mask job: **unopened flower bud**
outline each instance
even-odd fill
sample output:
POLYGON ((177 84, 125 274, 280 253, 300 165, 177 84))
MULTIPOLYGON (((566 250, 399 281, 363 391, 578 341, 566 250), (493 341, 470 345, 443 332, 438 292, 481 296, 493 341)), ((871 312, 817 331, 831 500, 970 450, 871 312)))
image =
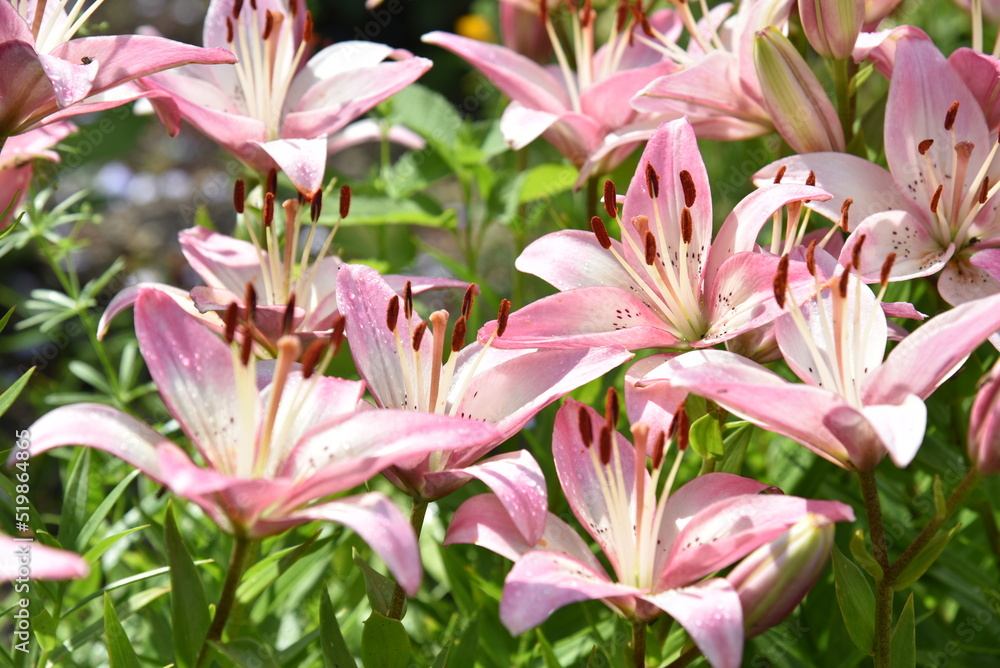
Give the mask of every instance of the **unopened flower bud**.
POLYGON ((777 28, 769 27, 757 33, 754 42, 754 61, 765 104, 779 133, 796 152, 803 153, 826 151, 844 152, 846 147, 843 132, 836 111, 816 77, 788 39, 777 28))
POLYGON ((982 474, 992 474, 1000 472, 1000 365, 996 365, 990 372, 977 394, 972 407, 968 437, 969 458, 982 474))
POLYGON ((750 554, 732 570, 726 578, 737 591, 742 605, 746 638, 756 636, 785 619, 803 599, 819 577, 830 555, 834 542, 834 525, 829 518, 814 514, 809 514, 779 537, 750 554))
POLYGON ((843 59, 850 57, 864 22, 865 14, 865 0, 797 0, 803 29, 809 42, 817 53, 826 58, 843 59))

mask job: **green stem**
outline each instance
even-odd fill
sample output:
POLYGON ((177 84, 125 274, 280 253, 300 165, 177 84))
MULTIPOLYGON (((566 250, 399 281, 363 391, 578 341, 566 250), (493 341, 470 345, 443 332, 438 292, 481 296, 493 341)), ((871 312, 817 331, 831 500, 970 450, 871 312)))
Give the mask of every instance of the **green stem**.
MULTIPOLYGON (((875 558, 886 574, 889 570, 889 561, 882 514, 874 472, 868 472, 858 472, 875 558)), ((888 668, 890 663, 891 624, 893 590, 887 577, 876 583, 874 656, 876 668, 888 668)))
POLYGON ((599 180, 597 176, 592 176, 587 180, 586 189, 586 193, 587 219, 588 221, 596 215, 597 215, 598 193, 598 182, 599 180))
POLYGON ((856 69, 850 58, 833 60, 833 70, 837 102, 838 115, 843 131, 846 145, 850 145, 853 138, 854 108, 854 99, 849 90, 852 76, 852 70, 856 69))
MULTIPOLYGON (((428 502, 422 498, 415 496, 412 499, 410 522, 418 541, 421 533, 422 527, 428 504, 428 502)), ((403 616, 403 609, 406 599, 405 593, 397 581, 395 585, 390 605, 387 616, 392 619, 400 620, 403 616)))
POLYGON ((999 564, 1000 562, 1000 529, 997 524, 992 505, 987 497, 975 505, 975 509, 981 520, 990 545, 999 564))
POLYGON ((236 536, 234 540, 233 549, 222 593, 206 637, 199 654, 196 666, 201 667, 209 655, 210 643, 219 641, 234 606, 237 589, 241 581, 253 542, 246 537, 236 536))
POLYGON ((646 633, 647 623, 642 621, 633 621, 632 631, 633 656, 635 668, 645 668, 646 646, 646 633))
POLYGON ((685 668, 688 666, 701 656, 701 653, 697 646, 692 646, 681 654, 678 658, 669 664, 666 668, 685 668))

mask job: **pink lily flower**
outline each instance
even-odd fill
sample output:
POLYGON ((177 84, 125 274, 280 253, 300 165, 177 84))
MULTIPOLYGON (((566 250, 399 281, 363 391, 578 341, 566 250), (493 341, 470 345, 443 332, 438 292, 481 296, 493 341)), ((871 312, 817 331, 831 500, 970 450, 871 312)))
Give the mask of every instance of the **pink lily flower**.
POLYGON ((313 41, 311 16, 302 0, 258 0, 246 4, 241 0, 212 0, 204 24, 203 41, 204 45, 229 48, 241 61, 233 68, 190 67, 144 79, 138 83, 145 88, 170 94, 166 100, 154 102, 169 131, 175 135, 181 117, 253 169, 264 173, 282 163, 274 154, 275 147, 293 155, 289 162, 301 163, 306 171, 322 174, 327 152, 305 151, 292 140, 323 138, 338 146, 343 144, 335 135, 346 131, 354 141, 381 137, 379 129, 365 124, 366 137, 359 137, 349 123, 420 77, 431 65, 430 61, 378 43, 351 41, 334 44, 309 57, 313 41))
POLYGON ((296 338, 283 337, 276 362, 256 362, 250 354, 248 334, 234 331, 235 319, 227 323, 227 344, 184 312, 170 296, 156 290, 143 290, 135 303, 136 332, 141 352, 166 405, 199 452, 206 466, 196 465, 183 450, 141 422, 109 406, 94 404, 78 404, 55 409, 32 426, 31 455, 66 445, 86 445, 120 457, 172 491, 199 505, 225 532, 252 538, 272 535, 305 522, 336 521, 353 529, 380 554, 405 590, 413 594, 419 584, 421 570, 415 537, 405 517, 387 497, 376 492, 312 503, 357 486, 390 465, 409 458, 492 440, 496 431, 490 426, 447 416, 374 409, 362 399, 363 383, 322 376, 321 371, 334 352, 320 353, 315 345, 305 354, 301 369, 294 364, 301 350, 296 338))
POLYGON ((40 125, 67 119, 73 116, 118 106, 149 94, 134 89, 123 95, 98 95, 140 77, 188 63, 216 64, 237 62, 233 54, 223 49, 204 49, 157 37, 133 35, 72 38, 101 2, 93 2, 84 10, 84 2, 76 2, 67 14, 65 0, 40 3, 30 0, 0 3, 0 57, 5 65, 0 70, 0 139, 25 132, 40 125), (40 16, 37 11, 40 4, 44 8, 40 16))
POLYGON ((408 290, 401 306, 397 293, 375 270, 359 265, 343 265, 338 282, 338 299, 346 320, 346 333, 357 368, 379 407, 397 408, 476 420, 496 427, 495 439, 445 453, 435 453, 392 466, 385 474, 411 496, 429 501, 442 498, 475 478, 483 482, 500 498, 526 539, 533 542, 541 536, 545 523, 546 487, 541 468, 526 450, 480 459, 519 431, 541 409, 576 388, 612 370, 633 356, 619 347, 588 350, 499 350, 488 343, 464 345, 467 318, 471 307, 472 285, 467 293, 462 314, 447 337, 447 311, 436 311, 425 323, 413 309, 408 290))
POLYGON ((767 134, 774 128, 755 70, 753 54, 755 33, 770 26, 781 28, 785 25, 793 2, 789 0, 742 0, 736 13, 730 16, 732 3, 723 3, 715 7, 695 25, 687 2, 679 5, 687 11, 686 25, 691 39, 686 51, 677 46, 669 36, 657 36, 642 41, 654 44, 675 59, 680 67, 676 73, 669 74, 652 82, 632 99, 632 107, 647 113, 683 114, 690 120, 701 138, 729 141, 746 139, 767 134))
MULTIPOLYGON (((779 257, 754 251, 758 232, 786 204, 829 196, 825 191, 811 186, 777 184, 747 197, 732 212, 712 243, 713 215, 708 178, 691 125, 684 119, 661 124, 643 153, 619 214, 612 186, 606 186, 605 205, 609 214, 618 219, 623 241, 611 240, 600 218, 593 218, 594 235, 581 231, 563 231, 546 235, 529 245, 516 261, 517 269, 538 276, 562 291, 529 305, 510 316, 506 335, 495 342, 498 347, 581 347, 620 345, 631 350, 654 347, 708 347, 769 323, 781 314, 771 289, 779 257)), ((802 263, 795 262, 790 280, 795 287, 813 282, 802 263)), ((497 329, 492 322, 478 333, 483 342, 497 329)))
MULTIPOLYGON (((657 51, 642 44, 637 38, 641 28, 632 15, 621 8, 607 43, 594 51, 595 12, 587 1, 576 11, 569 11, 576 42, 573 46, 574 71, 547 11, 542 12, 542 20, 559 63, 558 70, 546 68, 510 49, 442 32, 433 32, 423 36, 423 41, 440 46, 463 58, 479 70, 512 101, 501 118, 501 131, 511 148, 520 149, 542 136, 581 170, 577 185, 620 164, 651 132, 665 117, 639 113, 625 102, 651 81, 676 69, 676 65, 657 51), (614 150, 607 150, 605 144, 615 144, 614 150)), ((648 23, 667 35, 678 36, 681 26, 673 12, 665 10, 652 17, 648 23)))
MULTIPOLYGON (((782 168, 786 168, 785 180, 798 180, 813 171, 816 184, 834 193, 834 199, 810 205, 831 219, 839 216, 843 201, 852 198, 851 216, 857 223, 841 255, 841 263, 848 261, 859 238, 866 237, 859 267, 866 281, 877 281, 883 259, 890 253, 897 254, 891 280, 902 280, 939 273, 938 291, 952 305, 1000 292, 1000 171, 996 130, 989 127, 977 97, 952 65, 928 39, 907 32, 894 43, 892 76, 886 113, 885 148, 889 171, 853 155, 824 153, 795 156, 776 162, 755 176, 760 183, 782 168)), ((996 69, 988 68, 986 75, 996 81, 996 69)))
MULTIPOLYGON (((499 23, 502 42, 506 47, 539 63, 543 64, 551 58, 553 51, 545 25, 539 18, 539 2, 535 0, 498 0, 499 23)), ((548 12, 558 7, 558 0, 545 0, 548 12)))
MULTIPOLYGON (((817 277, 816 296, 801 306, 789 296, 789 311, 775 322, 775 337, 787 364, 804 383, 793 383, 758 364, 728 351, 706 350, 678 355, 649 371, 649 384, 660 383, 672 392, 681 389, 710 399, 735 415, 801 443, 820 456, 848 470, 872 471, 887 453, 897 466, 904 467, 912 461, 923 440, 926 421, 925 399, 960 367, 966 357, 1000 327, 1000 295, 970 302, 932 318, 900 342, 883 361, 889 330, 880 303, 886 282, 877 297, 848 267, 827 280, 817 277)), ((887 261, 883 274, 888 273, 892 262, 887 261)))
POLYGON ((77 130, 76 126, 70 122, 66 121, 48 125, 8 139, 0 151, 0 230, 4 229, 14 217, 15 211, 27 195, 33 174, 33 160, 40 159, 58 162, 61 157, 51 148, 77 130), (3 212, 9 204, 11 208, 4 217, 3 212))
POLYGON ((726 579, 709 576, 777 537, 808 515, 821 515, 834 522, 854 520, 850 507, 835 501, 815 501, 768 492, 778 491, 748 478, 722 473, 704 474, 671 492, 681 454, 670 467, 665 462, 663 438, 648 443, 645 425, 634 425, 635 448, 593 409, 570 399, 557 414, 552 446, 558 477, 574 515, 601 548, 615 573, 611 578, 585 542, 567 524, 549 512, 543 538, 536 544, 526 543, 493 496, 472 497, 456 511, 444 543, 476 543, 516 562, 506 578, 499 618, 515 636, 543 623, 558 607, 585 600, 600 600, 628 619, 648 622, 665 612, 682 625, 713 667, 724 668, 740 666, 743 647, 743 615, 738 593, 726 579), (650 455, 652 472, 646 469, 650 455), (659 485, 666 475, 662 493, 659 485))
POLYGON ((91 568, 84 559, 75 553, 46 546, 38 542, 23 538, 19 540, 0 533, 0 582, 7 582, 33 580, 63 580, 87 577, 91 568))
POLYGON ((994 365, 977 393, 971 412, 968 436, 968 450, 970 459, 979 471, 988 475, 1000 472, 1000 365, 994 365))

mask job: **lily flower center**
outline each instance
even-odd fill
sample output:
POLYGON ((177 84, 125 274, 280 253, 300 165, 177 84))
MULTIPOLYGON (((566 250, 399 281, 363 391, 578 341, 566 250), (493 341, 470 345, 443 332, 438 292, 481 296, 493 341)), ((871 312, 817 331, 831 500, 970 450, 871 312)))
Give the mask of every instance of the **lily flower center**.
POLYGON ((255 0, 251 0, 246 8, 242 0, 234 2, 232 14, 226 21, 228 47, 240 60, 234 67, 243 93, 243 113, 264 122, 267 141, 280 138, 282 112, 289 87, 312 39, 313 23, 311 13, 307 10, 301 33, 295 34, 295 19, 302 8, 299 0, 289 0, 290 15, 268 9, 260 12, 255 0))
POLYGON ((578 425, 584 446, 588 450, 608 515, 606 528, 600 537, 606 552, 617 556, 615 567, 619 582, 651 591, 656 584, 655 561, 658 550, 660 528, 668 499, 671 493, 686 447, 688 424, 683 406, 679 409, 671 425, 671 434, 659 433, 654 442, 649 442, 649 426, 641 423, 633 425, 634 453, 633 475, 629 478, 623 469, 618 434, 615 428, 619 413, 617 392, 610 387, 606 399, 604 424, 594 425, 588 412, 581 406, 578 425), (668 438, 677 437, 678 450, 672 465, 668 468, 664 466, 668 438))
POLYGON ((935 223, 937 240, 946 244, 952 241, 960 248, 973 244, 973 225, 981 209, 1000 189, 1000 176, 996 173, 990 174, 1000 143, 999 136, 983 159, 972 159, 978 149, 973 143, 959 138, 955 131, 955 121, 960 110, 960 105, 957 100, 950 106, 945 115, 944 128, 950 135, 952 149, 950 159, 940 164, 942 152, 932 150, 934 139, 926 139, 918 143, 918 151, 924 160, 918 163, 919 182, 925 188, 929 203, 930 218, 935 223))
MULTIPOLYGON (((706 0, 698 0, 703 21, 700 27, 687 0, 670 0, 676 9, 691 39, 691 43, 697 46, 704 55, 716 50, 726 50, 716 27, 712 21, 706 0)), ((658 51, 681 67, 685 67, 697 61, 700 56, 693 56, 674 41, 654 28, 645 15, 640 2, 631 7, 643 29, 637 38, 645 45, 658 51)))
POLYGON ((103 0, 93 0, 88 7, 87 0, 75 0, 67 10, 68 0, 14 0, 13 4, 17 11, 28 23, 35 38, 35 48, 38 53, 48 54, 57 46, 71 40, 93 13, 102 4, 103 0))

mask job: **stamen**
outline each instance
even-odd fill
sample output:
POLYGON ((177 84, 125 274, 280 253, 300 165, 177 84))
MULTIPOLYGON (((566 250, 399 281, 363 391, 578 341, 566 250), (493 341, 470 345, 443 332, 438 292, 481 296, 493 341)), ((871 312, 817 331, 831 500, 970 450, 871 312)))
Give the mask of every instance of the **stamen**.
POLYGON ((593 442, 593 437, 592 422, 589 414, 586 408, 582 406, 581 407, 578 413, 578 427, 584 442, 585 447, 589 448, 593 442))
POLYGON ((600 245, 605 249, 610 249, 612 244, 606 228, 602 220, 599 217, 595 216, 591 220, 591 226, 594 233, 597 238, 600 245))
POLYGON ((811 241, 806 253, 806 261, 807 269, 812 276, 816 277, 815 252, 817 244, 815 240, 811 241))
POLYGON ((547 7, 548 0, 538 0, 539 4, 539 17, 542 23, 546 23, 549 19, 548 14, 548 5, 547 7))
POLYGON ((944 128, 947 132, 952 130, 956 119, 960 104, 959 101, 955 101, 950 106, 946 114, 944 125, 944 128))
POLYGON ((897 256, 896 253, 889 253, 886 257, 881 269, 880 280, 880 284, 883 289, 887 286, 893 266, 897 256))
POLYGON ((282 328, 282 332, 284 336, 289 336, 293 330, 295 305, 295 296, 293 293, 289 298, 283 315, 282 328))
POLYGON ((252 323, 255 318, 255 313, 257 305, 257 296, 256 291, 252 283, 248 283, 246 289, 245 297, 244 304, 245 302, 246 319, 248 323, 252 323))
POLYGON ((314 195, 310 204, 310 216, 311 222, 316 223, 320 216, 322 208, 322 200, 323 192, 321 188, 314 195))
POLYGON ((327 345, 325 341, 320 338, 312 342, 303 355, 301 359, 302 368, 301 370, 303 378, 307 380, 313 375, 320 357, 327 345))
POLYGON ((601 428, 599 438, 599 451, 601 463, 606 467, 610 462, 611 458, 612 436, 611 429, 607 424, 601 428))
POLYGON ((458 353, 464 346, 467 333, 467 323, 466 316, 463 315, 456 321, 452 331, 451 342, 451 349, 452 353, 458 353))
POLYGON ((978 203, 983 204, 987 201, 989 192, 990 182, 989 176, 984 176, 978 196, 978 203))
POLYGON ((617 393, 614 387, 609 387, 606 395, 605 408, 605 419, 608 425, 613 428, 618 423, 620 412, 619 403, 617 393))
POLYGON ((422 343, 422 339, 426 331, 427 327, 426 321, 421 321, 414 330, 412 338, 412 347, 415 352, 419 352, 422 343))
POLYGON ((665 433, 661 430, 658 434, 652 452, 652 466, 654 470, 659 469, 662 465, 665 453, 666 437, 665 433))
POLYGON ((860 272, 862 247, 866 239, 866 235, 863 234, 859 236, 858 240, 852 249, 851 262, 854 267, 860 272))
POLYGON ((237 20, 241 12, 243 4, 243 0, 235 0, 233 7, 232 16, 233 20, 237 20))
POLYGON ((652 266, 656 260, 657 254, 656 243, 654 235, 648 229, 645 234, 644 243, 645 261, 648 266, 652 266))
POLYGON ((393 297, 389 300, 387 308, 386 323, 387 327, 390 332, 394 332, 396 328, 399 314, 399 298, 397 295, 393 295, 393 297))
POLYGON ((463 297, 461 312, 461 316, 465 318, 469 317, 473 303, 476 285, 474 283, 470 283, 463 297))
POLYGON ((269 38, 273 30, 274 24, 274 18, 273 13, 269 10, 267 10, 265 16, 265 23, 261 38, 265 43, 269 38))
POLYGON ((686 450, 689 444, 690 423, 690 419, 683 405, 679 408, 674 421, 676 426, 671 428, 675 430, 678 450, 682 452, 686 450))
POLYGON ((838 285, 838 291, 841 298, 846 299, 847 298, 849 277, 852 266, 852 263, 849 262, 845 267, 839 278, 838 285))
POLYGON ((269 192, 265 194, 263 213, 263 223, 265 227, 270 227, 273 222, 275 206, 274 205, 274 192, 269 192))
POLYGON ((342 314, 338 313, 335 317, 329 338, 329 342, 333 356, 338 354, 343 342, 345 335, 346 319, 342 314))
POLYGON ((604 207, 609 216, 613 219, 617 219, 617 198, 616 189, 614 184, 610 179, 605 181, 604 186, 604 207))
POLYGON ((849 211, 850 207, 853 203, 853 199, 847 198, 842 205, 841 212, 841 217, 840 224, 841 228, 845 233, 849 233, 849 211))
MULTIPOLYGON (((693 237, 693 222, 691 213, 689 208, 685 207, 682 211, 680 220, 681 224, 681 233, 683 244, 690 244, 693 237)), ((686 194, 685 197, 687 199, 686 194)))
POLYGON ((275 194, 277 189, 277 170, 273 168, 268 171, 266 181, 266 185, 265 189, 267 193, 275 194))
POLYGON ((233 202, 236 213, 243 214, 245 207, 245 183, 243 179, 237 179, 234 188, 233 202))
POLYGON ((788 286, 788 276, 789 256, 785 253, 779 261, 777 271, 773 283, 773 289, 775 298, 779 308, 784 308, 786 294, 788 286))
POLYGON ((299 11, 298 0, 290 0, 289 5, 290 14, 293 19, 297 17, 298 11, 299 11))
POLYGON ((311 43, 313 39, 314 27, 313 17, 310 11, 307 11, 306 14, 303 28, 302 43, 307 44, 311 43))
POLYGON ((407 320, 411 319, 413 312, 413 300, 412 285, 410 281, 407 281, 404 287, 404 294, 403 298, 404 310, 404 315, 407 320))
POLYGON ((620 34, 623 30, 627 20, 629 11, 628 0, 620 0, 616 10, 615 32, 620 34))
POLYGON ((252 352, 253 338, 249 328, 245 326, 241 349, 240 362, 245 368, 249 364, 252 352))
POLYGON ((499 337, 503 335, 506 329, 511 307, 511 303, 508 299, 503 299, 500 304, 498 312, 498 324, 496 334, 499 337))
POLYGON ((937 214, 938 208, 943 191, 943 184, 937 187, 930 201, 930 210, 933 214, 937 214))
POLYGON ((926 139, 918 143, 918 151, 922 156, 926 155, 928 150, 933 146, 934 140, 932 139, 926 139))
POLYGON ((687 170, 682 170, 679 174, 680 181, 682 186, 686 207, 691 207, 695 203, 697 192, 692 176, 687 170))
POLYGON ((773 184, 780 184, 786 172, 786 166, 781 166, 775 175, 773 180, 773 184))
POLYGON ((432 348, 431 381, 427 409, 432 412, 436 412, 441 383, 441 373, 444 356, 443 350, 448 319, 447 311, 440 310, 431 314, 430 319, 432 330, 432 348))
POLYGON ((339 211, 340 218, 345 219, 348 217, 350 209, 352 192, 350 186, 345 185, 340 188, 339 211))
POLYGON ((649 196, 654 199, 658 198, 659 186, 659 179, 654 167, 651 163, 647 162, 645 170, 645 174, 647 189, 649 196))
POLYGON ((805 181, 805 185, 812 186, 816 186, 816 177, 814 172, 810 171, 805 181))
POLYGON ((224 320, 225 327, 224 332, 225 339, 228 344, 232 344, 235 337, 235 331, 237 323, 238 313, 238 306, 235 302, 231 302, 227 308, 225 313, 224 320))
POLYGON ((227 16, 226 21, 226 44, 233 44, 234 40, 234 30, 233 25, 231 20, 227 16))

